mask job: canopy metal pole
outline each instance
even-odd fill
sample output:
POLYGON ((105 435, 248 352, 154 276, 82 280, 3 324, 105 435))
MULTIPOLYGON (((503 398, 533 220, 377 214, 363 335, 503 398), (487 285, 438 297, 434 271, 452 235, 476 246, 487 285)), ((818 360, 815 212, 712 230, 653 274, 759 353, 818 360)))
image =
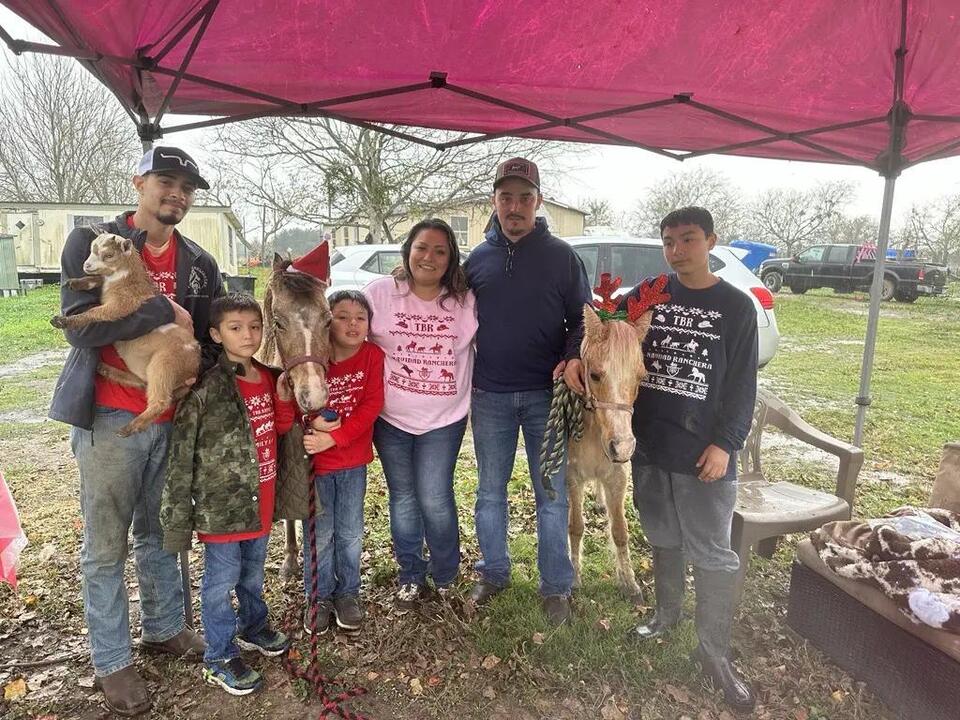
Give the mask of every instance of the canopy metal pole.
POLYGON ((888 245, 896 177, 892 175, 885 178, 880 224, 873 278, 871 286, 867 328, 864 346, 859 393, 856 399, 857 409, 853 444, 861 448, 867 409, 871 401, 870 394, 871 376, 874 358, 877 332, 881 303, 881 293, 884 276, 885 257, 888 245))

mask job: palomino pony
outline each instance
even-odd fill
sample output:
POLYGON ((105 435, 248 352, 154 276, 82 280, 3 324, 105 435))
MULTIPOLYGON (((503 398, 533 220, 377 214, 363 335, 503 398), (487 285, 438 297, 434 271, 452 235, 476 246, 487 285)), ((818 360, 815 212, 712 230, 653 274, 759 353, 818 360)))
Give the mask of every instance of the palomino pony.
POLYGON ((640 592, 630 559, 629 536, 624 506, 628 481, 628 465, 636 445, 631 423, 634 402, 646 374, 641 346, 652 321, 651 306, 664 300, 661 282, 642 288, 640 301, 631 298, 626 317, 613 319, 617 306, 611 295, 620 285, 620 279, 610 282, 609 273, 601 275, 601 286, 594 290, 604 299, 599 304, 601 316, 589 305, 584 306, 584 340, 580 343, 586 393, 582 439, 568 444, 567 486, 569 505, 569 540, 576 587, 581 584, 581 544, 584 531, 583 508, 584 485, 595 480, 607 515, 609 537, 616 565, 617 584, 624 596, 638 599, 640 592))
MULTIPOLYGON (((291 262, 275 255, 263 302, 264 318, 264 338, 260 353, 261 360, 267 364, 282 368, 291 386, 300 411, 305 418, 318 412, 327 404, 328 394, 326 371, 331 353, 329 334, 331 312, 325 296, 326 284, 309 273, 288 270, 291 262)), ((281 577, 285 580, 296 576, 298 569, 298 546, 294 520, 288 519, 286 523, 286 556, 281 568, 281 577)), ((288 451, 285 456, 306 461, 302 446, 288 451)), ((293 433, 289 441, 302 443, 302 434, 293 433)), ((312 473, 306 469, 305 474, 312 478, 312 473)))

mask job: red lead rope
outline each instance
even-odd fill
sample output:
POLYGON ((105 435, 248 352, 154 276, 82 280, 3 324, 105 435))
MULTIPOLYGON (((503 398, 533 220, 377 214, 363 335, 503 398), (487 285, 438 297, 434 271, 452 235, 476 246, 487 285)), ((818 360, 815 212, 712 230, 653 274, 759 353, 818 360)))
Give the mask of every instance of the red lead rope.
MULTIPOLYGON (((309 490, 309 520, 306 524, 306 536, 305 541, 309 542, 311 575, 313 581, 310 590, 309 617, 310 638, 309 662, 305 668, 290 658, 290 652, 284 655, 283 666, 291 677, 304 680, 320 700, 323 707, 318 718, 334 716, 348 720, 371 720, 366 716, 352 712, 341 705, 352 698, 366 694, 367 690, 361 686, 345 690, 334 696, 327 695, 327 686, 334 685, 333 681, 322 673, 318 657, 318 642, 317 623, 318 601, 317 592, 318 562, 315 538, 316 496, 315 481, 311 478, 309 490)), ((301 614, 299 602, 295 602, 289 609, 284 623, 290 635, 294 632, 301 614)))

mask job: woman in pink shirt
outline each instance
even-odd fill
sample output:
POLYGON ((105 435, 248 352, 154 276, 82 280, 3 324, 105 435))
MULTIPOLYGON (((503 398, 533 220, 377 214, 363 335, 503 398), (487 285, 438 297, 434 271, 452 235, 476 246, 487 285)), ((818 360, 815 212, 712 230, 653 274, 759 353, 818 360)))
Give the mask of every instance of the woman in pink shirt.
POLYGON ((431 219, 414 225, 401 249, 403 261, 393 276, 372 281, 363 290, 374 309, 369 338, 384 350, 384 407, 374 429, 374 440, 388 484, 391 531, 396 558, 400 567, 397 606, 402 612, 416 607, 424 596, 428 574, 441 594, 457 578, 460 560, 459 529, 453 489, 454 469, 467 423, 474 358, 473 343, 477 328, 475 300, 461 268, 459 250, 453 230, 443 220, 431 219), (425 557, 424 542, 430 558, 425 557))

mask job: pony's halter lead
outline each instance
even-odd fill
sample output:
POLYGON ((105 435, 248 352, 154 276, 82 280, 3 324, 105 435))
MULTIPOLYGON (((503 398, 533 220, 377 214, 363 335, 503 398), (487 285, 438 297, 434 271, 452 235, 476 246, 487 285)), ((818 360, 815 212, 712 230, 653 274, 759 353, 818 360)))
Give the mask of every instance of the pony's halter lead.
POLYGON ((611 402, 598 400, 592 390, 590 384, 590 373, 586 358, 586 352, 582 352, 581 357, 584 373, 584 383, 585 387, 584 404, 585 409, 589 411, 604 410, 617 410, 625 412, 632 415, 634 408, 633 404, 611 402))

